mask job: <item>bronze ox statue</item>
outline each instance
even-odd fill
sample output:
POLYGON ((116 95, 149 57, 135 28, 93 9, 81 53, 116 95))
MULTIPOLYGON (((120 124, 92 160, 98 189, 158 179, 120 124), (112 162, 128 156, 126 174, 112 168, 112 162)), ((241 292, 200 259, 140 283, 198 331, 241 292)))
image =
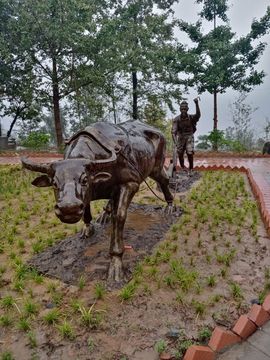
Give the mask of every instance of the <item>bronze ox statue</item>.
POLYGON ((128 207, 143 180, 149 176, 159 184, 168 205, 167 209, 171 211, 173 198, 168 186, 169 180, 163 168, 165 157, 166 140, 160 131, 138 121, 130 121, 117 125, 101 122, 96 123, 75 134, 68 142, 63 160, 42 164, 35 163, 26 158, 22 158, 22 163, 24 168, 46 174, 33 179, 32 184, 39 187, 53 186, 56 201, 55 212, 58 218, 65 223, 76 223, 82 218, 84 222, 83 236, 90 236, 92 229, 91 221, 90 200, 109 199, 109 205, 106 210, 111 209, 112 229, 110 247, 111 260, 107 279, 119 281, 123 278, 122 256, 124 252, 123 231, 128 207))

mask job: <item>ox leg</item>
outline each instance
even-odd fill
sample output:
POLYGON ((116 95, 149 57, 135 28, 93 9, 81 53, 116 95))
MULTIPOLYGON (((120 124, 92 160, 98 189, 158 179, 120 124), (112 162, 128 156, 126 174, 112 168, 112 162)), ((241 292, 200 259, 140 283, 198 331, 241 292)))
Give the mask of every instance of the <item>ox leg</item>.
POLYGON ((97 218, 96 222, 101 225, 103 225, 109 223, 111 217, 112 209, 112 200, 110 199, 107 204, 103 209, 103 211, 99 217, 97 218))
POLYGON ((82 230, 81 237, 84 238, 90 237, 94 232, 94 228, 93 224, 91 224, 92 217, 91 213, 90 204, 88 204, 85 208, 83 216, 84 226, 82 230))
POLYGON ((164 169, 160 170, 162 171, 149 175, 160 185, 160 187, 163 193, 168 206, 172 206, 173 200, 173 196, 170 191, 169 186, 169 179, 164 169))
POLYGON ((122 186, 118 194, 113 198, 112 221, 112 228, 110 248, 111 262, 109 268, 108 276, 108 280, 119 282, 124 278, 123 270, 122 257, 124 252, 123 233, 124 225, 126 220, 127 212, 128 207, 134 195, 138 191, 139 185, 136 183, 129 183, 122 186))

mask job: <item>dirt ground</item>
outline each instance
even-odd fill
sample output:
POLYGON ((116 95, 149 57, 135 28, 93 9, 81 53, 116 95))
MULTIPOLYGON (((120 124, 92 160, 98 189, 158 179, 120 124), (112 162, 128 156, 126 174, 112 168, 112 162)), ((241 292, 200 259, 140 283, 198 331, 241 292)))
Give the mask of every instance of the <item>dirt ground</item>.
MULTIPOLYGON (((97 299, 95 289, 96 283, 106 285, 106 271, 109 259, 108 254, 110 226, 101 227, 96 225, 94 234, 89 239, 81 240, 78 234, 64 239, 27 260, 40 273, 52 279, 57 279, 57 290, 53 296, 43 284, 33 285, 31 295, 33 299, 38 298, 41 306, 37 321, 32 322, 31 332, 22 333, 21 330, 0 326, 0 350, 11 352, 15 359, 26 360, 30 359, 69 360, 158 360, 158 352, 165 350, 171 353, 174 359, 181 359, 186 345, 195 341, 203 342, 203 337, 198 335, 199 330, 206 332, 214 328, 217 324, 229 328, 240 314, 245 312, 252 301, 259 301, 259 294, 268 283, 270 263, 270 248, 269 239, 260 218, 256 223, 256 235, 250 218, 239 224, 218 224, 213 231, 211 219, 205 221, 198 216, 201 203, 195 204, 190 188, 200 187, 200 174, 196 172, 191 176, 183 172, 180 177, 176 191, 172 190, 176 199, 176 212, 171 216, 164 214, 164 206, 155 201, 153 194, 143 185, 130 208, 124 234, 127 248, 124 258, 124 263, 128 277, 131 281, 123 288, 131 291, 132 295, 127 300, 119 289, 111 291, 107 289, 102 299, 97 299), (62 309, 64 320, 68 320, 76 329, 76 335, 68 339, 60 334, 56 326, 50 326, 42 320, 53 309, 62 309), (99 325, 89 327, 83 325, 76 317, 76 303, 83 303, 88 310, 93 305, 103 318, 99 325), (175 275, 177 270, 181 275, 181 283, 175 275), (31 334, 35 334, 35 341, 31 338, 31 334)), ((245 174, 238 174, 244 180, 244 194, 248 193, 247 207, 253 208, 253 200, 245 174)), ((214 179, 222 187, 227 175, 214 179)), ((234 200, 240 204, 242 195, 236 191, 234 200)), ((2 285, 0 295, 4 296, 5 292, 2 285)), ((202 197, 206 190, 201 190, 202 197)), ((234 180, 237 185, 237 175, 234 180)), ((211 200, 204 201, 210 204, 211 200)))
MULTIPOLYGON (((80 238, 80 234, 65 239, 32 258, 28 263, 36 269, 42 274, 57 278, 66 283, 75 285, 78 283, 80 276, 84 276, 87 282, 94 280, 106 280, 110 258, 108 252, 110 240, 111 224, 101 225, 95 223, 95 230, 93 235, 89 238, 84 239, 80 238)), ((181 208, 175 209, 172 215, 166 214, 163 206, 157 205, 146 205, 132 203, 129 208, 127 220, 125 225, 124 238, 127 239, 127 248, 123 260, 127 279, 130 280, 135 266, 138 261, 144 259, 146 255, 151 254, 154 246, 161 241, 172 224, 178 220, 182 213, 181 208)))

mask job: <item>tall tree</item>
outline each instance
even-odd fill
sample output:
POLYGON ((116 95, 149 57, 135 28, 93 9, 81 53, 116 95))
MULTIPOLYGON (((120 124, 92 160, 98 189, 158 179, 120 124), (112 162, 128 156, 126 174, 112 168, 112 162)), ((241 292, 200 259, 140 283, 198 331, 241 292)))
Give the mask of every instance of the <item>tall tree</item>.
MULTIPOLYGON (((131 98, 132 118, 137 119, 141 116, 145 104, 150 94, 155 95, 172 107, 172 99, 181 97, 179 88, 181 83, 177 73, 172 66, 177 48, 177 42, 174 38, 174 31, 175 23, 171 16, 172 14, 172 5, 179 0, 172 0, 168 1, 160 0, 127 0, 125 1, 113 1, 114 6, 112 20, 105 31, 110 32, 111 36, 108 40, 114 38, 113 49, 115 55, 113 61, 117 64, 115 73, 121 76, 121 85, 125 87, 125 92, 131 98)), ((108 49, 112 48, 108 43, 108 49)), ((180 45, 177 50, 181 51, 180 45)))
MULTIPOLYGON (((200 16, 208 21, 213 22, 213 34, 216 34, 217 20, 219 17, 222 21, 227 22, 228 18, 226 13, 228 9, 228 0, 197 0, 197 3, 203 3, 203 8, 201 12, 200 11, 200 16)), ((213 130, 217 130, 218 115, 217 112, 217 103, 218 85, 214 84, 213 88, 214 110, 213 123, 214 121, 213 130)))
POLYGON ((236 141, 242 148, 244 150, 251 150, 255 142, 255 138, 254 127, 252 127, 252 122, 251 115, 258 109, 253 107, 246 101, 247 97, 247 94, 243 92, 239 94, 239 95, 230 106, 231 116, 233 125, 226 129, 226 138, 230 140, 236 141))
POLYGON ((36 89, 38 96, 46 105, 51 104, 53 111, 57 142, 58 146, 62 146, 63 138, 61 122, 60 102, 68 95, 87 83, 94 81, 93 73, 96 73, 95 60, 95 56, 97 49, 96 39, 99 25, 99 19, 102 15, 103 8, 105 1, 69 0, 12 0, 17 12, 15 33, 22 52, 29 60, 33 68, 33 73, 38 79, 38 85, 36 89), (90 59, 88 54, 93 54, 90 59))
POLYGON ((183 21, 179 22, 181 30, 187 33, 194 44, 186 53, 188 65, 186 69, 190 76, 187 82, 188 86, 196 85, 200 94, 206 91, 213 95, 214 103, 213 131, 218 129, 218 115, 217 98, 218 94, 225 93, 229 87, 231 89, 249 92, 253 87, 262 83, 265 75, 264 71, 257 71, 256 67, 265 48, 266 44, 257 40, 266 34, 270 27, 270 7, 268 7, 264 16, 259 20, 253 19, 250 32, 245 36, 238 38, 226 21, 228 20, 226 12, 228 9, 227 0, 197 0, 198 3, 203 3, 203 8, 200 14, 202 18, 214 22, 213 29, 208 33, 204 35, 201 20, 194 24, 189 24, 183 21), (223 21, 222 25, 217 25, 217 17, 223 21))
POLYGON ((16 12, 10 1, 2 0, 0 2, 0 117, 9 117, 11 120, 10 126, 7 132, 7 136, 9 138, 17 121, 37 117, 40 108, 35 100, 34 92, 35 86, 35 77, 32 73, 32 67, 25 56, 19 51, 19 44, 15 40, 13 31, 15 26, 16 12))

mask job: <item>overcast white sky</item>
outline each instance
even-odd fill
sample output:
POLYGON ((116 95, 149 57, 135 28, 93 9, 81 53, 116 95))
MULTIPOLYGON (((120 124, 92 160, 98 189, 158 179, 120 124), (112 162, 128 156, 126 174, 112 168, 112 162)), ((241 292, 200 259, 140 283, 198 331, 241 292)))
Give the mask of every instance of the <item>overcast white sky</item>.
MULTIPOLYGON (((264 82, 261 86, 255 87, 253 91, 248 95, 247 101, 254 107, 260 107, 253 115, 254 130, 263 136, 263 127, 265 122, 265 118, 270 118, 270 33, 261 39, 268 44, 257 68, 262 69, 267 73, 264 82)), ((265 13, 268 5, 270 7, 270 0, 229 0, 230 8, 228 15, 230 20, 230 24, 237 37, 249 33, 251 21, 255 18, 260 19, 265 13)), ((201 95, 201 100, 200 104, 202 113, 201 119, 198 125, 198 129, 196 135, 204 134, 212 130, 213 122, 213 100, 211 94, 205 93, 201 95)), ((228 105, 233 102, 237 96, 237 92, 230 90, 225 94, 219 95, 218 100, 219 129, 224 129, 232 124, 228 105)), ((195 4, 195 0, 180 0, 178 5, 175 6, 175 13, 176 17, 189 22, 195 22, 198 18, 198 13, 201 9, 201 5, 195 4)), ((190 113, 193 113, 195 109, 192 100, 196 95, 195 91, 191 89, 188 97, 190 104, 190 113)), ((204 27, 207 32, 213 25, 205 23, 204 27)), ((179 40, 187 43, 185 38, 180 35, 179 40)))

